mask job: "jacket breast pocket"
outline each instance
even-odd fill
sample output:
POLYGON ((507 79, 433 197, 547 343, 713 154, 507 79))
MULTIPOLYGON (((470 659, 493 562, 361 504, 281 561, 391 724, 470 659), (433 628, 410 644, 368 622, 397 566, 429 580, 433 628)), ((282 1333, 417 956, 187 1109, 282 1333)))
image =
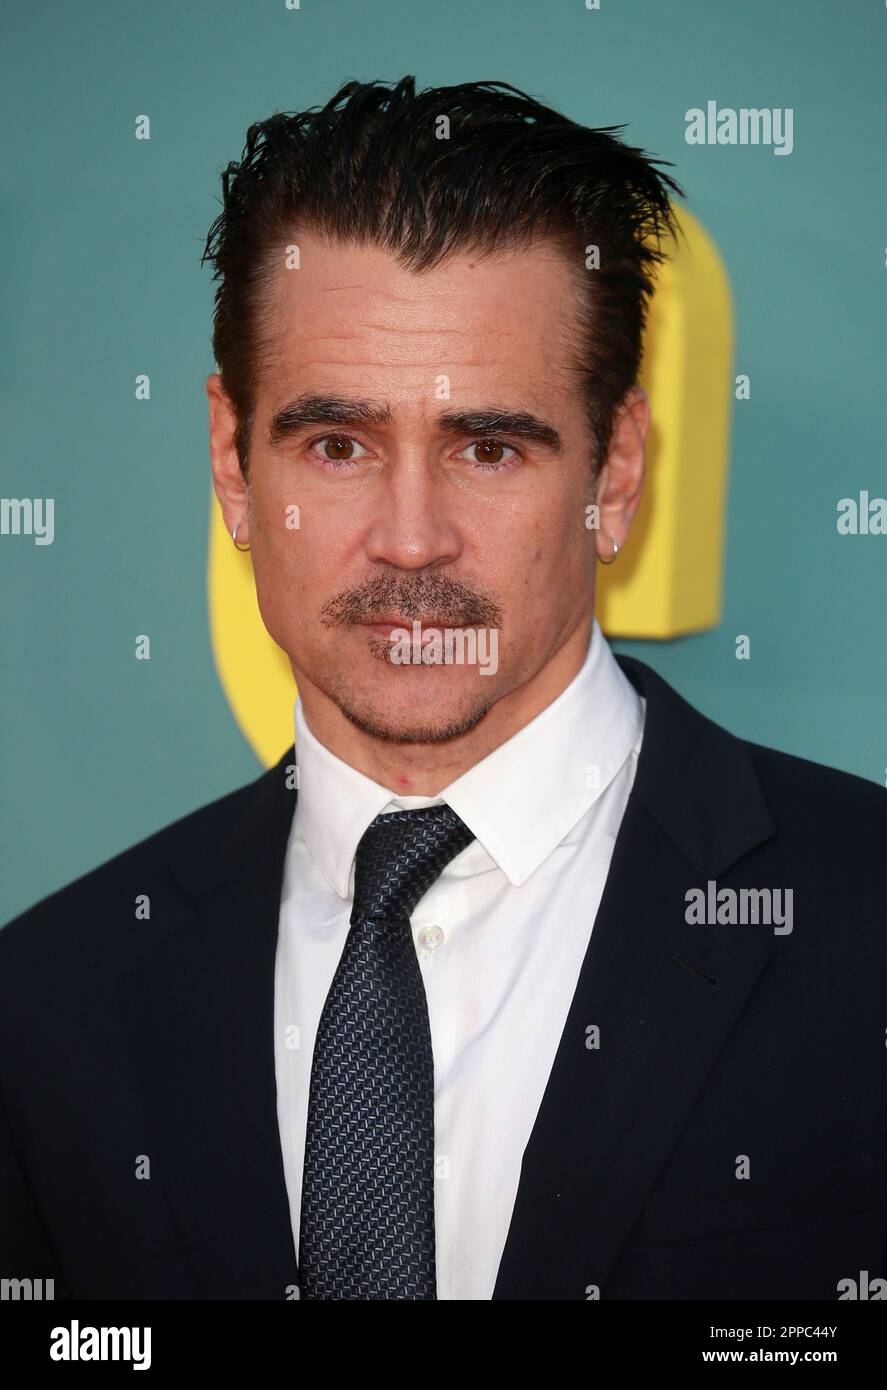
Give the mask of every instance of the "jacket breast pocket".
POLYGON ((730 1175, 719 1182, 689 1185, 663 1183, 651 1193, 640 1221, 639 1243, 645 1245, 684 1241, 809 1222, 817 1222, 864 1213, 872 1204, 874 1167, 872 1155, 851 1156, 830 1164, 817 1174, 795 1179, 789 1170, 777 1178, 737 1180, 730 1175))

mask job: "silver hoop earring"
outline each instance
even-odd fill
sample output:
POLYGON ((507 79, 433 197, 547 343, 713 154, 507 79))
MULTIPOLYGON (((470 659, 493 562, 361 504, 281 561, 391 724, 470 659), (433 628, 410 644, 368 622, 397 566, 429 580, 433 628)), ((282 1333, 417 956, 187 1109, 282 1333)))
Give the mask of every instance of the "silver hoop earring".
POLYGON ((619 545, 614 539, 612 542, 613 548, 612 554, 609 558, 605 558, 599 554, 598 558, 601 563, 609 565, 615 560, 619 552, 619 545))
POLYGON ((239 521, 232 530, 232 539, 236 549, 242 552, 250 550, 249 542, 245 545, 238 545, 236 539, 236 535, 239 524, 239 521))

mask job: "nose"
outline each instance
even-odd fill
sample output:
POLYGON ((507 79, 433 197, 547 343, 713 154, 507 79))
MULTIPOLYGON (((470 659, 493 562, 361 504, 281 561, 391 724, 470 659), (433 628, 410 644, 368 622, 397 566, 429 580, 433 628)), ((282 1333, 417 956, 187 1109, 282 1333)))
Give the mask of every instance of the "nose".
POLYGON ((416 570, 438 563, 455 561, 462 552, 462 541, 452 513, 453 504, 452 490, 445 477, 435 473, 431 463, 422 456, 400 457, 387 469, 373 490, 373 515, 367 530, 365 543, 368 558, 405 570, 416 570))

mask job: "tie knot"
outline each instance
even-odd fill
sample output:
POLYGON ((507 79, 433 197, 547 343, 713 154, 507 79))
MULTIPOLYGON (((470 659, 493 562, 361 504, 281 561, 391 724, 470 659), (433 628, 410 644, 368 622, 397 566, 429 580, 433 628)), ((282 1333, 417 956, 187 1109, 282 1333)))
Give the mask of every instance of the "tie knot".
POLYGON ((352 922, 358 917, 378 919, 401 914, 409 917, 420 899, 452 859, 476 837, 449 805, 441 805, 378 815, 358 843, 355 862, 355 886, 352 922))

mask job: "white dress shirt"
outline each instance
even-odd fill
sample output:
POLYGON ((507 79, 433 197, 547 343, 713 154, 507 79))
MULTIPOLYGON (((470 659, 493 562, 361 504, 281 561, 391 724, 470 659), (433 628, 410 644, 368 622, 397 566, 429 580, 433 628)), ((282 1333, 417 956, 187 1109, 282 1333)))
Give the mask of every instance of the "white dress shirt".
POLYGON ((363 833, 378 814, 447 802, 477 837, 452 860, 413 911, 411 924, 427 996, 435 1071, 435 1215, 438 1300, 490 1300, 512 1216, 524 1152, 541 1103, 585 955, 634 774, 643 732, 645 702, 622 673, 595 619, 586 661, 569 686, 531 722, 432 798, 396 795, 338 758, 311 734, 299 698, 295 705, 295 744, 299 791, 285 863, 275 971, 275 1060, 280 1138, 297 1259, 303 1159, 312 1055, 318 1021, 349 930, 356 850, 363 833))

